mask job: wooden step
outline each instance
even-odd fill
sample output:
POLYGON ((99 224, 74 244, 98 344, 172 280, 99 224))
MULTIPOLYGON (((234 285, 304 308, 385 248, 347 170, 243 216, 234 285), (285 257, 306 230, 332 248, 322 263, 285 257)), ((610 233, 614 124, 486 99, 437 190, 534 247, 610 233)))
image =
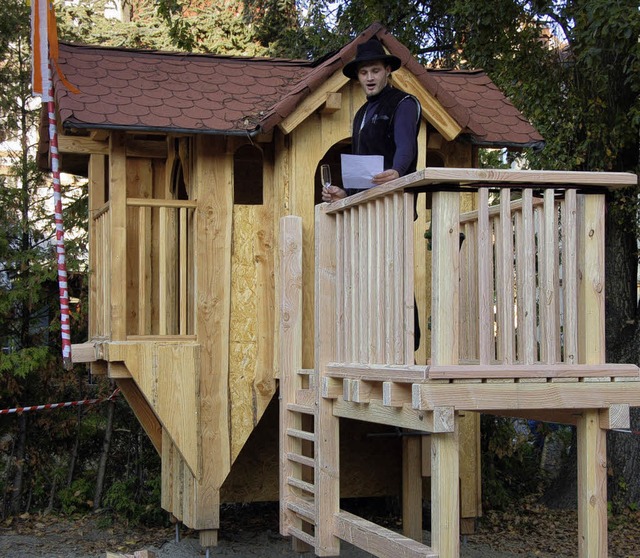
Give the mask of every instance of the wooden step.
POLYGON ((316 440, 315 433, 292 428, 288 428, 286 432, 288 436, 313 442, 316 440))
POLYGON ((292 403, 285 404, 288 411, 300 413, 304 414, 315 415, 316 413, 316 409, 315 405, 311 407, 304 405, 292 403))
POLYGON ((312 484, 293 477, 287 477, 287 484, 293 487, 298 488, 310 494, 315 495, 315 486, 312 484))
POLYGON ((289 451, 286 455, 286 458, 291 461, 307 466, 314 468, 315 466, 315 462, 313 458, 300 455, 289 451))
POLYGON ((286 503, 286 507, 298 515, 305 520, 315 525, 315 516, 316 518, 314 501, 311 499, 305 499, 289 496, 286 503))
POLYGON ((311 535, 293 526, 289 526, 288 529, 289 535, 290 535, 304 542, 310 546, 315 548, 315 538, 311 535))

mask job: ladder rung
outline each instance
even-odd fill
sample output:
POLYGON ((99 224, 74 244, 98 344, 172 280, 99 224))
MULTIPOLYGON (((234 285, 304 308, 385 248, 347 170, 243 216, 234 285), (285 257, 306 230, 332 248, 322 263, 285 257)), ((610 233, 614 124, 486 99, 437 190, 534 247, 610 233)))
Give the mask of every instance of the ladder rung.
POLYGON ((298 429, 288 428, 286 432, 288 436, 295 438, 303 439, 308 441, 315 442, 315 434, 312 432, 303 431, 298 429))
POLYGON ((289 535, 293 536, 302 541, 315 548, 315 538, 311 535, 293 526, 289 526, 288 529, 289 535))
POLYGON ((303 465, 311 467, 315 467, 315 463, 313 458, 308 457, 293 453, 290 452, 286 454, 287 459, 303 465))
POLYGON ((315 369, 300 369, 296 372, 300 375, 311 375, 315 374, 315 369))
POLYGON ((315 508, 312 500, 308 501, 297 498, 292 500, 287 499, 286 506, 287 508, 303 518, 314 524, 315 524, 315 508))
POLYGON ((300 489, 311 494, 315 494, 315 487, 313 484, 291 477, 287 477, 287 482, 289 485, 300 489))
POLYGON ((289 411, 313 415, 315 414, 316 410, 315 406, 311 407, 292 403, 286 404, 286 409, 289 411))

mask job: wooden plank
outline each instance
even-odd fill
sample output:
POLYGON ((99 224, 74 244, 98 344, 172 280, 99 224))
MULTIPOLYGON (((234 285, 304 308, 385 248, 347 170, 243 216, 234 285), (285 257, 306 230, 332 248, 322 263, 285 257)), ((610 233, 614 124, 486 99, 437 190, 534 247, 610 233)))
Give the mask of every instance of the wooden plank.
POLYGON ((531 409, 599 409, 608 407, 614 404, 627 403, 632 406, 640 406, 640 389, 636 388, 637 382, 615 382, 591 384, 582 382, 574 383, 504 383, 490 384, 486 383, 444 384, 437 385, 421 384, 413 384, 413 408, 424 410, 432 410, 438 407, 452 406, 458 410, 475 410, 479 411, 531 409))
POLYGON ((382 381, 405 382, 411 383, 423 380, 428 378, 429 366, 408 364, 408 365, 379 364, 371 363, 344 363, 330 362, 325 367, 327 376, 338 378, 344 378, 348 377, 372 381, 382 381))
POLYGON ((76 136, 68 136, 61 133, 58 137, 58 151, 62 154, 79 154, 102 155, 109 155, 109 142, 105 141, 98 141, 86 137, 76 136))
POLYGON ((391 333, 392 343, 392 364, 408 364, 405 360, 406 342, 404 338, 405 326, 403 277, 405 273, 404 246, 404 201, 402 193, 393 193, 393 213, 390 217, 393 223, 392 250, 394 261, 394 272, 391 287, 393 298, 392 306, 393 318, 391 333))
POLYGON ((333 520, 335 533, 341 539, 379 558, 396 558, 400 556, 404 558, 438 558, 438 554, 428 547, 402 535, 344 511, 340 511, 333 520))
POLYGON ((190 209, 196 209, 198 204, 197 200, 163 199, 131 197, 127 197, 127 206, 132 207, 168 208, 179 209, 187 208, 190 209))
POLYGON ((425 413, 417 411, 407 406, 399 407, 390 407, 383 405, 381 401, 371 400, 369 404, 363 405, 338 399, 333 402, 333 415, 338 417, 406 428, 428 433, 436 431, 443 432, 450 431, 453 427, 452 406, 445 407, 425 413))
POLYGON ((138 256, 137 267, 138 271, 137 314, 137 330, 139 335, 151 334, 151 311, 153 304, 152 300, 151 269, 151 243, 152 239, 151 232, 152 228, 151 221, 151 208, 140 207, 138 213, 138 256))
POLYGON ((96 362, 99 357, 99 346, 94 342, 88 342, 80 344, 72 344, 72 349, 71 351, 73 363, 85 363, 96 362))
MULTIPOLYGON (((316 426, 317 425, 318 438, 315 447, 316 462, 314 472, 314 484, 317 489, 316 508, 315 552, 319 555, 338 555, 340 551, 340 541, 335 535, 332 525, 332 519, 339 510, 340 492, 340 476, 339 447, 340 435, 339 420, 333 414, 334 401, 321 397, 318 402, 316 426)), ((336 237, 335 218, 327 215, 323 211, 324 204, 316 207, 315 228, 316 232, 315 253, 315 268, 316 272, 315 289, 315 369, 319 371, 321 384, 324 380, 324 372, 326 364, 335 359, 336 309, 336 257, 335 244, 322 240, 336 237)))
POLYGON ((592 364, 572 365, 560 363, 551 365, 542 364, 522 365, 517 364, 509 365, 498 364, 492 365, 433 365, 428 368, 428 379, 434 379, 509 378, 555 378, 620 377, 640 377, 640 369, 634 364, 592 364))
POLYGON ((628 187, 637 184, 637 175, 630 173, 588 172, 576 171, 527 171, 519 170, 428 167, 374 188, 356 194, 330 204, 326 209, 326 213, 336 213, 369 200, 385 197, 392 192, 401 191, 407 187, 418 188, 422 186, 445 185, 458 185, 470 188, 489 183, 496 184, 507 182, 527 188, 535 188, 541 185, 579 187, 583 190, 615 189, 628 187))

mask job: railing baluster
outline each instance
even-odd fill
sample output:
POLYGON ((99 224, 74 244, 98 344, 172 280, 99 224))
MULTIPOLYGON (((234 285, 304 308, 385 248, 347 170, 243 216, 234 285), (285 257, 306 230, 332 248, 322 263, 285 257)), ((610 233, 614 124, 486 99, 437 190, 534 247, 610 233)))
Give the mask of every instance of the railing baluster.
POLYGON ((480 364, 490 364, 493 356, 493 321, 492 317, 493 289, 491 276, 492 254, 492 244, 489 217, 488 187, 479 188, 478 229, 477 238, 478 246, 477 250, 478 256, 478 310, 479 354, 480 364))
POLYGON ((541 359, 544 363, 553 364, 558 361, 558 308, 558 282, 557 275, 558 249, 557 222, 554 190, 548 188, 544 193, 544 211, 543 228, 544 232, 540 246, 542 251, 541 264, 541 284, 540 295, 541 317, 541 333, 543 341, 541 359))
POLYGON ((188 295, 187 252, 187 208, 179 208, 179 299, 179 335, 187 335, 187 299, 188 295))
POLYGON ((564 356, 563 361, 569 364, 578 364, 578 320, 577 316, 578 300, 577 250, 577 222, 576 218, 577 206, 577 195, 575 189, 569 189, 566 193, 563 216, 563 263, 564 323, 563 335, 564 341, 564 356))

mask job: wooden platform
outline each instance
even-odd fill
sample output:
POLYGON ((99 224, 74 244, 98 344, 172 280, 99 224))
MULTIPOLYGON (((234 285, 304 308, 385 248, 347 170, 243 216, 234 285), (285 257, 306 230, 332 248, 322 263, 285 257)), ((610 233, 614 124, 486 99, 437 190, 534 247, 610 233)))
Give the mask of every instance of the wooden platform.
POLYGON ((301 222, 294 217, 283 218, 280 245, 288 248, 281 253, 281 534, 292 536, 298 549, 312 548, 317 556, 338 556, 342 539, 377 556, 421 556, 457 558, 460 551, 460 419, 471 411, 576 425, 578 440, 579 557, 607 556, 606 430, 629 427, 629 407, 640 406, 640 370, 634 365, 606 363, 604 348, 604 188, 634 184, 635 176, 597 173, 491 172, 448 169, 427 169, 389 184, 316 209, 315 325, 315 370, 301 369, 302 285, 301 222), (425 456, 408 442, 404 455, 404 535, 392 532, 340 510, 339 421, 339 417, 390 425, 428 435, 431 449, 425 456), (431 355, 428 366, 414 363, 413 191, 432 187, 431 355), (421 498, 414 498, 426 460, 431 474, 431 547, 421 544, 421 498), (459 212, 461 189, 476 191, 478 209, 469 215, 459 212), (500 202, 491 208, 487 200, 497 187, 500 202), (460 228, 466 232, 460 247, 460 228))

